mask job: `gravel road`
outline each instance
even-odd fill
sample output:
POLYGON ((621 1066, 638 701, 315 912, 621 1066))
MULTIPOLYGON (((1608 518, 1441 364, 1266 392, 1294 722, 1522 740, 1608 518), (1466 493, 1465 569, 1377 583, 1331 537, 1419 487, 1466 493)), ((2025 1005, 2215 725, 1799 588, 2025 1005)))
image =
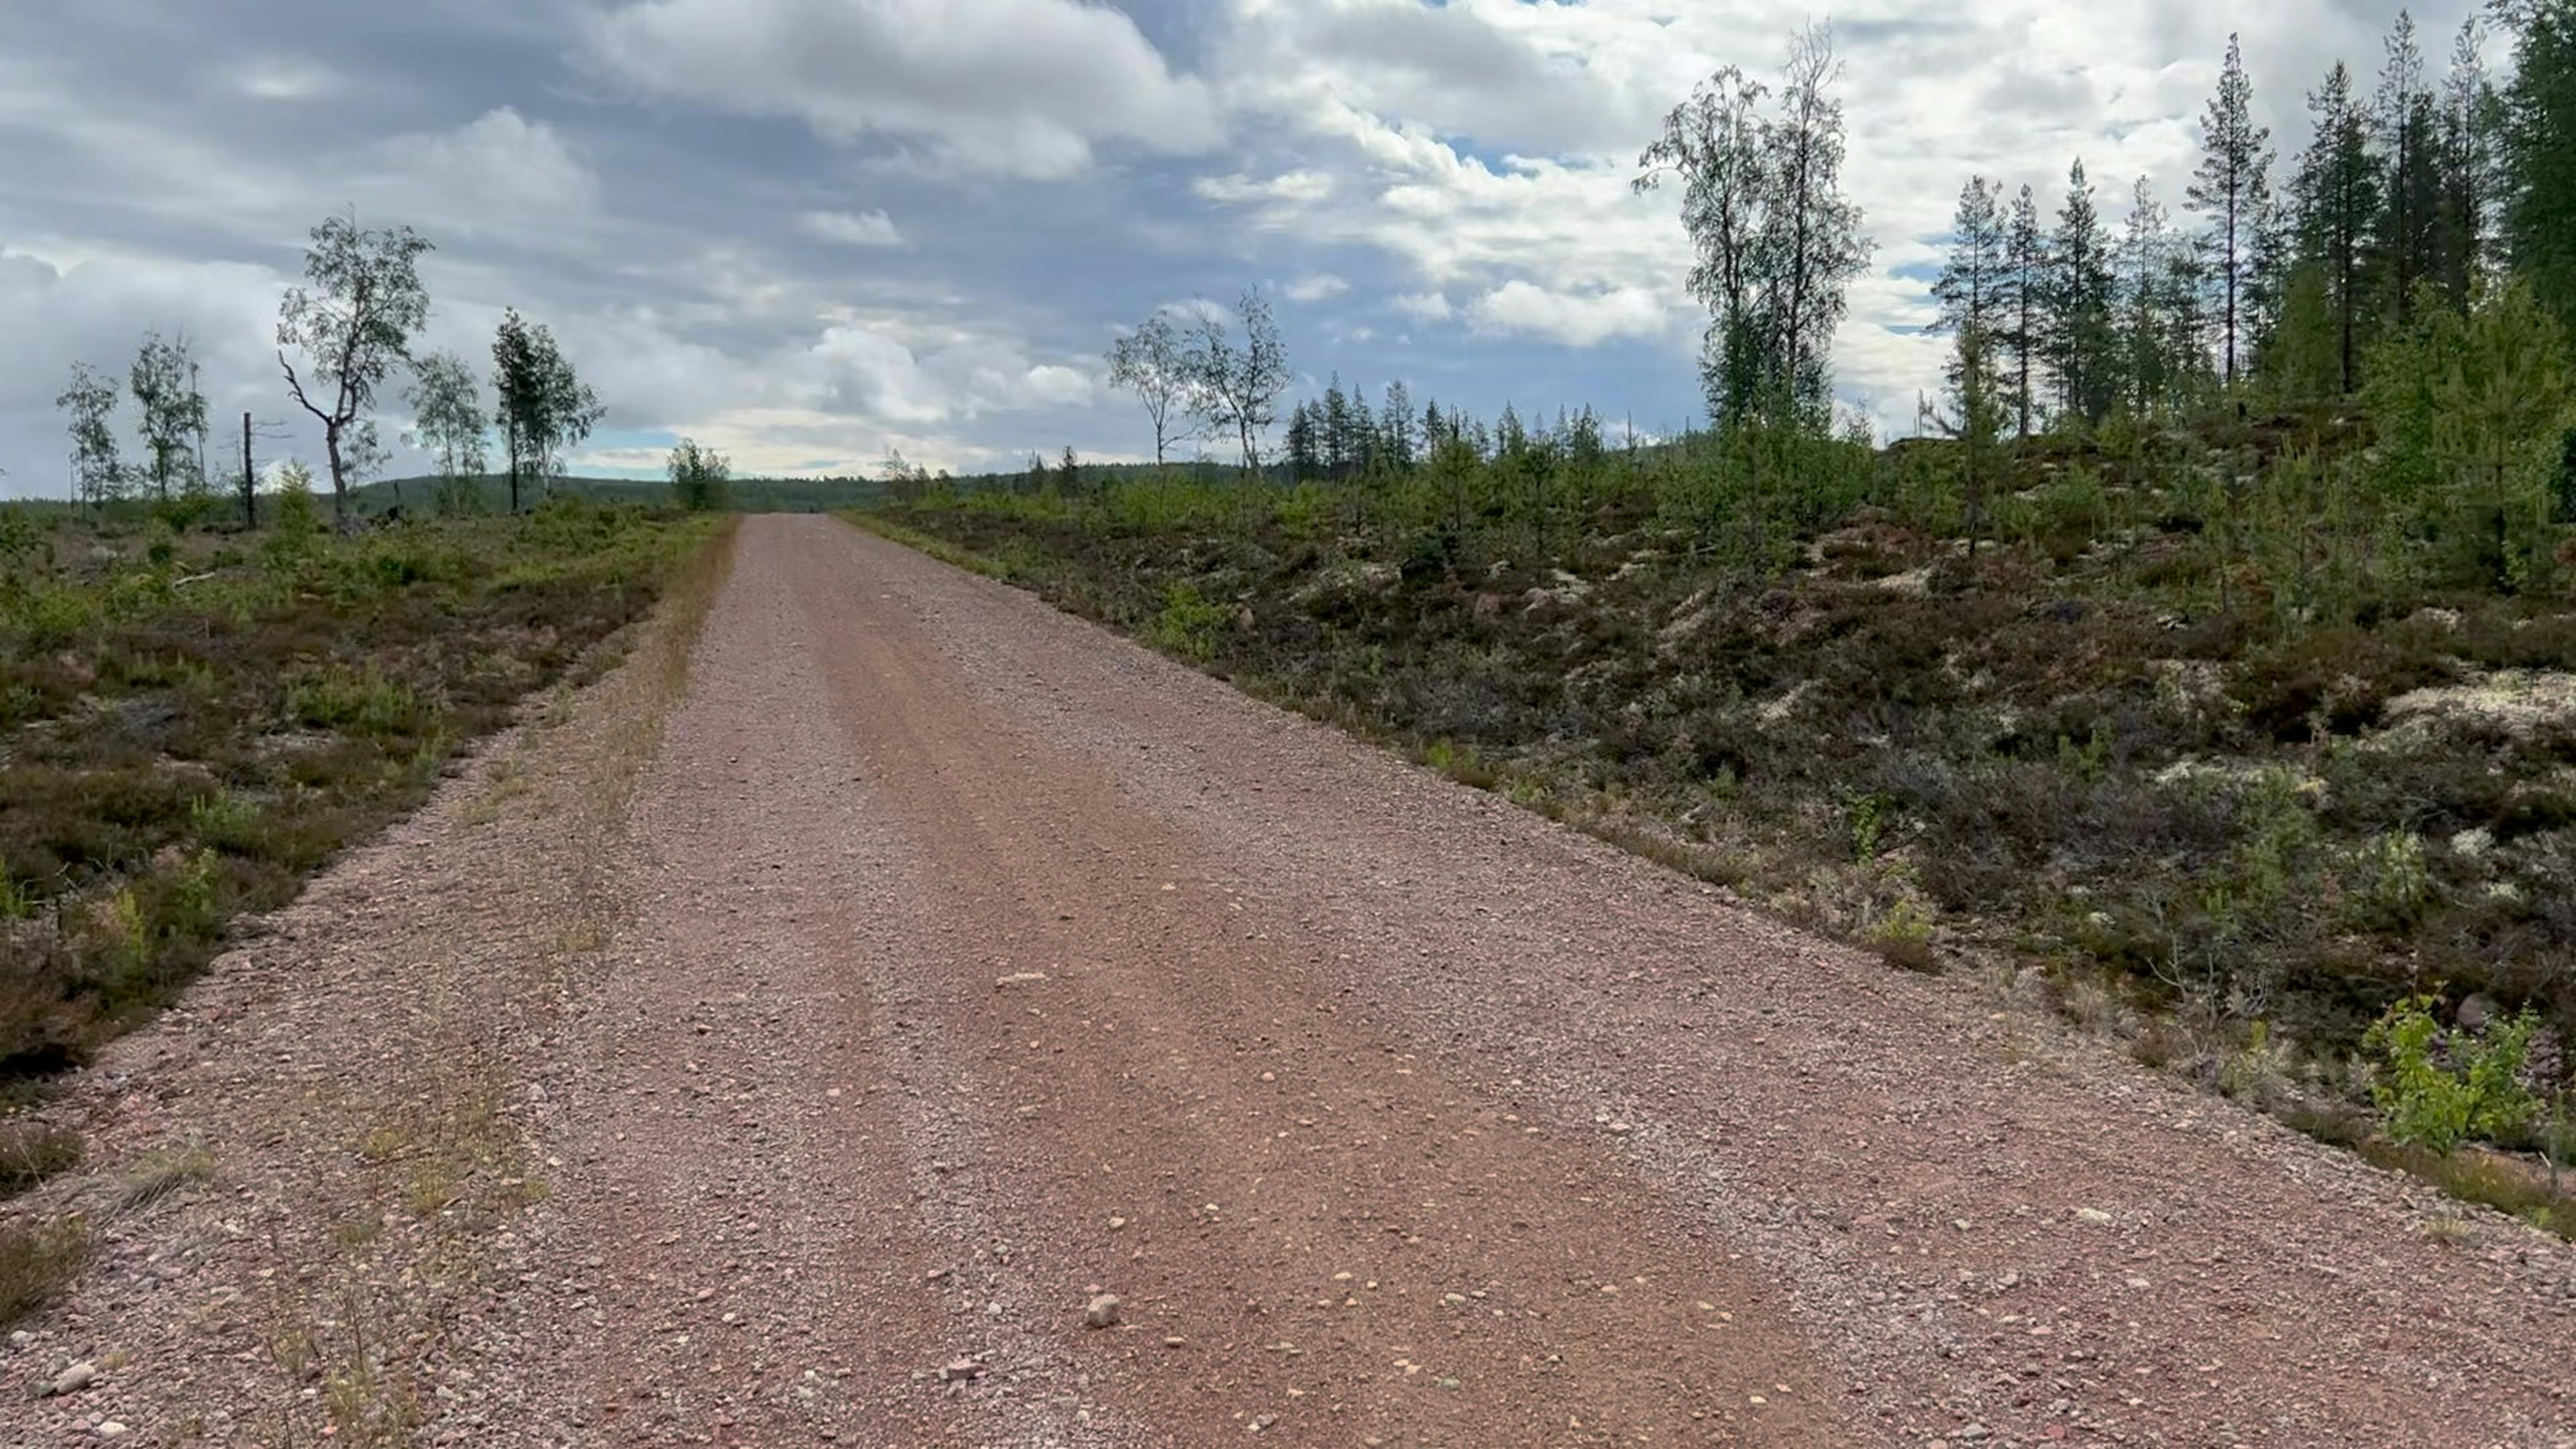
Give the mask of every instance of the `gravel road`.
POLYGON ((54 1109, 92 1134, 96 1166, 37 1195, 29 1210, 83 1207, 102 1223, 99 1261, 0 1361, 0 1437, 10 1442, 311 1442, 350 1405, 341 1443, 1095 1445, 1947 1444, 2567 1445, 2576 1442, 2576 1261, 2562 1245, 2199 1096, 1958 982, 1923 979, 1735 909, 1708 889, 1260 704, 1013 592, 822 518, 748 519, 731 575, 697 635, 685 689, 651 689, 652 652, 485 758, 416 822, 343 865, 159 1024, 123 1042, 54 1109), (210 1167, 140 1205, 130 1187, 182 1143, 210 1167), (94 1382, 39 1398, 75 1362, 94 1382))

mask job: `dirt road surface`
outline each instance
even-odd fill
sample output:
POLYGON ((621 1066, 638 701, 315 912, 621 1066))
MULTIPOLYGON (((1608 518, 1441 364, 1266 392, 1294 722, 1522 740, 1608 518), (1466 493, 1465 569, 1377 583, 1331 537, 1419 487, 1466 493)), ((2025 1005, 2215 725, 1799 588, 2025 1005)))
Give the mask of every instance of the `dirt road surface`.
POLYGON ((1244 697, 1008 590, 821 518, 750 518, 701 628, 666 620, 622 670, 489 752, 418 819, 337 869, 158 1024, 121 1043, 53 1109, 91 1133, 94 1165, 27 1206, 90 1214, 99 1256, 76 1294, 27 1323, 0 1364, 0 1438, 12 1443, 1141 1445, 2034 1444, 2553 1445, 2576 1443, 2576 1262, 2558 1241, 2453 1203, 2148 1072, 1954 981, 1924 980, 1732 908, 1710 890, 1244 697), (83 1362, 87 1387, 41 1392, 83 1362))

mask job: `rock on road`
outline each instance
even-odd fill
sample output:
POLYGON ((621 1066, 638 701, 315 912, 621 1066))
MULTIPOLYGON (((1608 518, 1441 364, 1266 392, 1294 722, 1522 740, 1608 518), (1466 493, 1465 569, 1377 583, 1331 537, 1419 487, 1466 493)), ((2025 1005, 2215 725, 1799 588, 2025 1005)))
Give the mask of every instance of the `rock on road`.
MULTIPOLYGON (((753 517, 695 646, 688 679, 614 815, 545 857, 615 905, 597 960, 459 1009, 536 1023, 491 1056, 546 1192, 482 1248, 503 1270, 385 1364, 418 1380, 418 1435, 454 1443, 1023 1445, 2015 1444, 2554 1445, 2576 1442, 2576 1265, 2557 1241, 2456 1205, 2025 1017, 1965 983, 1921 979, 1731 907, 1710 890, 1261 704, 1018 594, 827 519, 753 517)), ((140 1143, 203 1118, 238 1194, 147 1223, 7 1367, 8 1384, 42 1385, 74 1356, 126 1352, 73 1411, 58 1397, 23 1423, 80 1443, 102 1415, 173 1438, 182 1412, 255 1431, 263 1392, 322 1396, 274 1351, 175 1394, 156 1357, 188 1352, 169 1305, 257 1279, 280 1231, 188 1257, 166 1249, 209 1214, 312 1216, 283 1177, 300 1134, 249 1132, 258 1021, 291 987, 225 983, 230 958, 201 989, 230 1004, 121 1043, 116 1070, 214 1083, 106 1141, 140 1143)), ((449 802, 334 873, 374 884, 321 966, 292 977, 324 1059, 437 1037, 385 1014, 335 1049, 330 997, 399 991, 408 971, 484 984, 428 876, 507 869, 449 802)), ((473 932, 526 940, 559 895, 480 905, 473 932)), ((599 747, 580 725, 532 748, 539 796, 555 753, 599 747)))

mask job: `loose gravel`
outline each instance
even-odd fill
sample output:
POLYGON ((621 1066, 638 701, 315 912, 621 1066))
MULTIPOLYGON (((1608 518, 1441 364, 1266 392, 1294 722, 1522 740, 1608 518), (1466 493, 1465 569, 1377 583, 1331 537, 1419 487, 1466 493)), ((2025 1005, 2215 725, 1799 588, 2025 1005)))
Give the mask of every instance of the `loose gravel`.
POLYGON ((11 1208, 92 1213, 100 1255, 77 1292, 25 1324, 0 1363, 0 1440, 19 1443, 340 1443, 965 1445, 1662 1443, 2557 1445, 2575 1443, 2576 1264, 2562 1244, 2189 1092, 1967 983, 1918 978, 1733 908, 1720 894, 1261 704, 1017 594, 824 519, 753 518, 677 688, 682 629, 643 638, 637 662, 486 754, 419 817, 345 863, 48 1109, 91 1136, 94 1165, 11 1208), (137 1173, 179 1180, 130 1209, 137 1173))

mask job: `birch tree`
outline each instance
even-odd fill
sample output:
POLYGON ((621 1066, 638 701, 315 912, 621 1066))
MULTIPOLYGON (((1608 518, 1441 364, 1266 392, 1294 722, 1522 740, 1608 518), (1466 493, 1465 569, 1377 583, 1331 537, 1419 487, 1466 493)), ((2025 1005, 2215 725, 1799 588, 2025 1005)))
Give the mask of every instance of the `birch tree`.
POLYGON ((183 474, 183 491, 188 487, 184 475, 194 475, 195 448, 206 430, 207 402, 195 383, 189 344, 184 335, 171 339, 148 333, 129 371, 129 388, 139 408, 138 428, 157 498, 165 502, 170 498, 173 473, 183 474))
POLYGON ((291 288, 283 299, 277 336, 278 356, 293 399, 322 424, 334 495, 335 514, 345 518, 350 470, 344 452, 351 430, 374 404, 378 388, 408 359, 410 340, 426 322, 431 303, 418 274, 418 259, 432 247, 409 228, 362 229, 352 217, 333 216, 313 230, 304 269, 308 285, 291 288), (308 362, 301 375, 286 352, 300 348, 308 362))
POLYGON ((532 475, 547 482, 549 491, 565 455, 585 438, 605 413, 591 389, 580 382, 571 364, 564 358, 547 326, 528 323, 512 308, 498 329, 493 349, 496 416, 509 468, 510 505, 514 513, 520 509, 523 477, 532 475))
POLYGON ((1841 191, 1847 129, 1835 86, 1841 76, 1829 29, 1818 25, 1795 37, 1777 107, 1766 117, 1767 90, 1732 67, 1721 69, 1667 116, 1663 135, 1641 154, 1635 189, 1652 190, 1668 178, 1681 182, 1681 219, 1698 255, 1687 286, 1712 313, 1700 364, 1710 415, 1722 425, 1759 414, 1775 421, 1820 425, 1830 395, 1829 340, 1847 311, 1847 287, 1871 254, 1860 211, 1841 191))
POLYGON ((1211 432, 1234 434, 1248 478, 1259 479, 1265 434, 1275 421, 1275 406, 1289 383, 1288 357, 1267 301, 1255 287, 1244 292, 1236 305, 1245 335, 1241 346, 1235 345, 1228 320, 1212 308, 1203 312, 1191 331, 1185 351, 1195 413, 1211 432))
POLYGON ((1168 444, 1184 440, 1187 420, 1191 417, 1193 380, 1187 365, 1189 360, 1178 331, 1167 318, 1157 313, 1111 345, 1109 379, 1112 386, 1136 394, 1153 428, 1156 466, 1164 466, 1168 444))
POLYGON ((74 363, 66 389, 56 398, 56 405, 66 416, 69 436, 72 482, 77 501, 96 507, 114 499, 122 493, 125 476, 113 420, 121 393, 113 380, 85 363, 74 363))

